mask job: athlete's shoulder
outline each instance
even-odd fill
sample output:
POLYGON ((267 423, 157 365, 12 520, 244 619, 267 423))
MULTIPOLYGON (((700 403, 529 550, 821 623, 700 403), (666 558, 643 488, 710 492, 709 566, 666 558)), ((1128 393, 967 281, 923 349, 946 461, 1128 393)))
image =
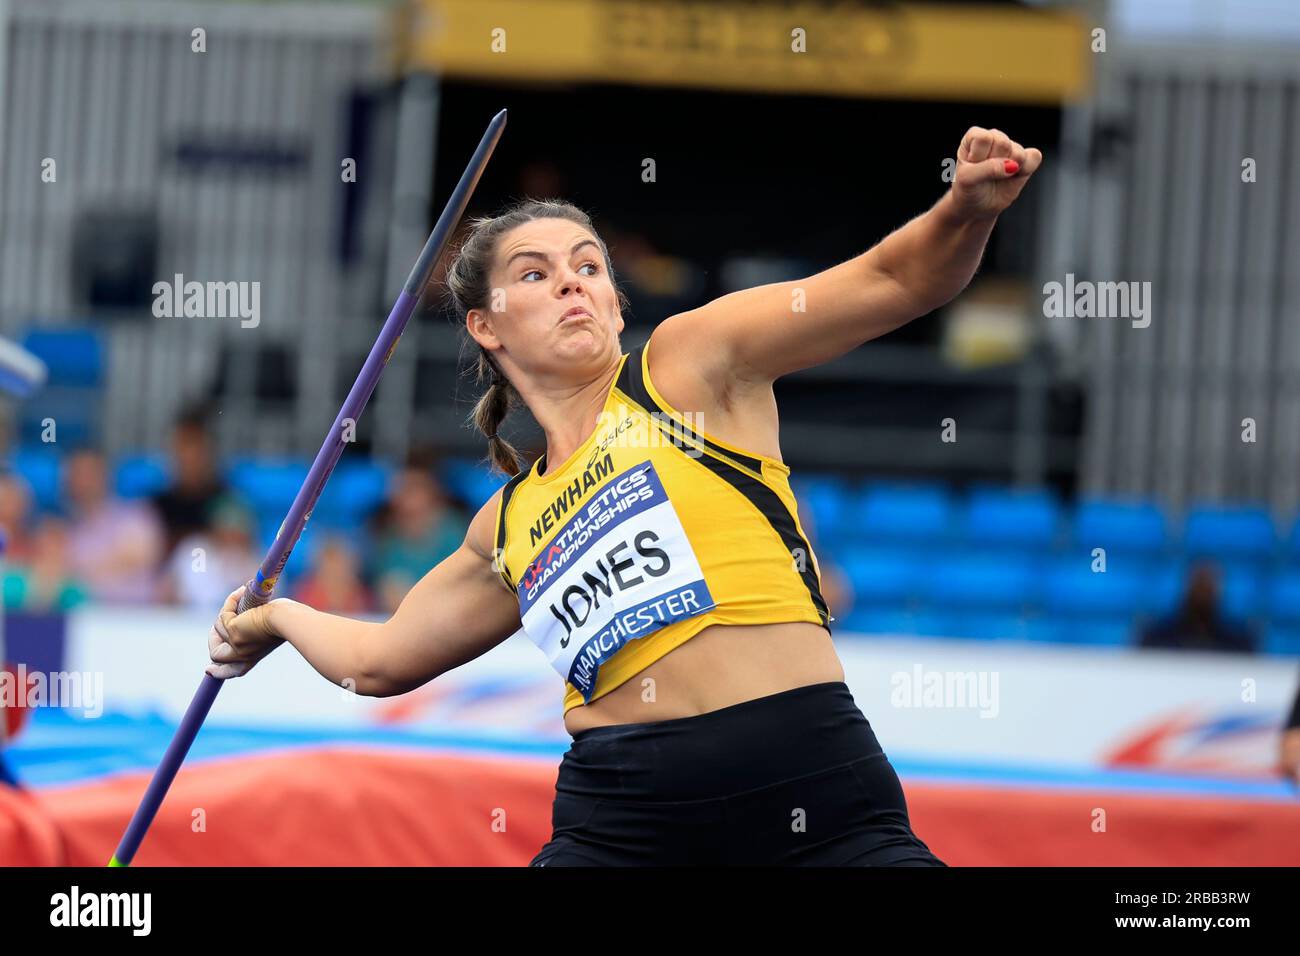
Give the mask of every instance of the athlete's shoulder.
POLYGON ((644 376, 649 387, 670 409, 693 411, 697 417, 699 431, 736 450, 745 450, 780 462, 778 410, 772 383, 746 381, 733 376, 726 351, 712 348, 706 326, 711 322, 706 311, 700 309, 673 315, 656 326, 644 348, 644 376))
POLYGON ((706 306, 674 314, 659 322, 653 330, 645 346, 650 361, 659 366, 689 368, 708 374, 724 374, 730 371, 731 357, 716 329, 717 323, 712 321, 710 307, 706 306))
POLYGON ((674 314, 658 324, 645 344, 636 350, 634 357, 640 364, 634 372, 652 392, 671 408, 714 412, 714 416, 727 407, 731 399, 729 382, 724 362, 707 348, 707 337, 700 335, 699 326, 706 320, 694 311, 674 314))

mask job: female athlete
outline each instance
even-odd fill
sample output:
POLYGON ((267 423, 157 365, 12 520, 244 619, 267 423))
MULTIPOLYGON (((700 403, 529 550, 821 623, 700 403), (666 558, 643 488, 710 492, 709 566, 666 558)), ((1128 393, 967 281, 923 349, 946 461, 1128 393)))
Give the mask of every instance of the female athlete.
POLYGON ((522 628, 564 679, 564 723, 574 738, 559 767, 550 838, 532 865, 944 865, 912 831, 899 780, 848 689, 831 637, 818 566, 802 530, 778 443, 775 379, 833 359, 952 300, 971 280, 998 215, 1014 201, 1043 159, 999 131, 975 127, 960 143, 952 187, 933 207, 858 257, 805 279, 742 290, 660 322, 644 345, 625 354, 620 343, 625 302, 614 282, 609 254, 586 214, 565 202, 525 200, 496 218, 476 220, 446 278, 454 303, 478 349, 478 373, 490 384, 473 413, 495 463, 512 477, 478 512, 461 547, 419 581, 385 623, 357 622, 281 598, 236 616, 240 588, 230 595, 212 631, 210 674, 237 677, 285 641, 327 679, 369 696, 401 695, 479 656, 522 628), (516 404, 525 404, 546 434, 545 453, 525 468, 497 428, 516 404))

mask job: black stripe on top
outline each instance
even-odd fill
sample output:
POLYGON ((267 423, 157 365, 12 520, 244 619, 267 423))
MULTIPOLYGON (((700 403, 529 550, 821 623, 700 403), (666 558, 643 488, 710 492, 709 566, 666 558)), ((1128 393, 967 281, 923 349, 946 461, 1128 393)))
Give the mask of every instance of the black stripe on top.
POLYGON ((647 410, 658 409, 668 420, 656 418, 656 422, 671 444, 685 455, 680 444, 681 434, 690 437, 722 456, 722 461, 709 455, 685 456, 705 467, 736 489, 755 507, 777 533, 792 557, 800 549, 805 557, 800 575, 823 625, 829 630, 829 613, 812 562, 812 548, 797 528, 794 518, 776 493, 764 483, 736 466, 737 461, 760 475, 762 462, 758 459, 721 448, 699 435, 656 402, 645 385, 642 367, 643 344, 627 361, 616 386, 647 410))
POLYGON ((504 559, 506 540, 506 523, 505 519, 509 503, 515 489, 528 475, 531 469, 526 467, 508 481, 503 487, 501 500, 498 511, 494 553, 494 558, 499 564, 498 572, 502 579, 513 593, 517 590, 511 579, 504 559))

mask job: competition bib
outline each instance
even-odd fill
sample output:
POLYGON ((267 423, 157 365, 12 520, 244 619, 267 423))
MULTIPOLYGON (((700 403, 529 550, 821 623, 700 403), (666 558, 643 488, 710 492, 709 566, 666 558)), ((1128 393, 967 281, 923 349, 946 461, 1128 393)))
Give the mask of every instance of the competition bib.
POLYGON ((647 460, 611 478, 543 547, 525 571, 517 585, 523 629, 561 675, 590 701, 599 667, 629 641, 646 636, 674 622, 703 613, 715 606, 690 542, 651 462, 647 460))

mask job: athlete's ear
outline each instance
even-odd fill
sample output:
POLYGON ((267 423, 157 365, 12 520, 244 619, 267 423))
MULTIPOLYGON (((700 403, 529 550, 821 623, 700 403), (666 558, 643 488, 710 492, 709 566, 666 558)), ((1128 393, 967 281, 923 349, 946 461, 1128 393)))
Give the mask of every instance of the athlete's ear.
POLYGON ((620 333, 625 329, 625 322, 622 315, 621 310, 616 313, 616 331, 620 333))
POLYGON ((488 314, 484 310, 470 309, 466 317, 466 327, 471 337, 480 345, 491 350, 501 346, 500 341, 492 327, 488 314))

